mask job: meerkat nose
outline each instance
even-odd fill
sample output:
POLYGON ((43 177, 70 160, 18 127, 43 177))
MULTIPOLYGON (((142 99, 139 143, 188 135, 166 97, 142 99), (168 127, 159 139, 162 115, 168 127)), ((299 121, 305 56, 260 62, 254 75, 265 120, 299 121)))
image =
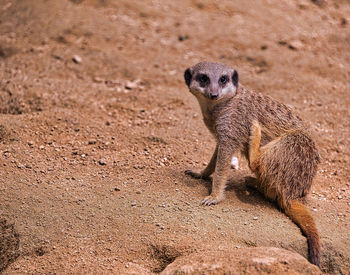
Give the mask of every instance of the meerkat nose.
POLYGON ((210 97, 211 99, 215 99, 219 97, 218 96, 217 94, 211 94, 210 97))

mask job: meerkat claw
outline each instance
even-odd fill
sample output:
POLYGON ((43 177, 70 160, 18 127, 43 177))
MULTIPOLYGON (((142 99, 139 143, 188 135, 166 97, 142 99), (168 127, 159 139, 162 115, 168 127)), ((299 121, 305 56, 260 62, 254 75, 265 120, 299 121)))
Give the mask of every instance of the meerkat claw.
POLYGON ((211 205, 215 205, 219 202, 218 201, 215 197, 209 196, 205 197, 201 202, 201 205, 209 206, 211 205))

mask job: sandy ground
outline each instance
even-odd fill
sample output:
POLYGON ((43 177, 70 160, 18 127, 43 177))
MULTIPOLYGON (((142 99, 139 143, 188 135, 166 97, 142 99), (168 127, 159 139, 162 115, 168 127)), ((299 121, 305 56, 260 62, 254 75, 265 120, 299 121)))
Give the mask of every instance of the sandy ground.
POLYGON ((322 271, 332 274, 350 274, 350 89, 350 4, 349 0, 325 1, 294 0, 233 1, 185 0, 181 1, 35 0, 0 0, 0 246, 0 269, 5 274, 39 274, 128 273, 132 265, 153 272, 159 272, 180 255, 221 247, 234 250, 243 247, 273 246, 296 252, 307 258, 306 241, 296 226, 272 204, 244 185, 244 177, 251 174, 242 158, 239 171, 231 171, 226 201, 212 207, 203 207, 198 203, 208 192, 209 183, 192 179, 183 174, 186 169, 202 169, 209 159, 216 144, 203 123, 197 101, 187 90, 183 78, 183 71, 197 62, 205 60, 224 62, 237 68, 242 85, 271 96, 292 107, 309 125, 320 148, 322 161, 307 203, 314 216, 322 241, 322 271))

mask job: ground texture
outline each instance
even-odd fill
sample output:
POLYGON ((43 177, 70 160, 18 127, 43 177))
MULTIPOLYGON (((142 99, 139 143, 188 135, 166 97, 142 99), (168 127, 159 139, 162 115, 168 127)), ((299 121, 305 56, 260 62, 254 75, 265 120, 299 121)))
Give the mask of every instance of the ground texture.
MULTIPOLYGON (((307 202, 319 229, 322 245, 321 271, 332 274, 350 274, 350 86, 350 0, 294 0, 233 1, 185 0, 181 1, 43 0, 0 0, 0 269, 4 274, 103 273, 125 274, 161 272, 170 264, 189 255, 202 255, 219 249, 239 255, 248 248, 271 247, 282 248, 307 257, 306 241, 297 226, 274 206, 244 184, 244 177, 250 175, 245 161, 241 159, 239 171, 231 171, 225 201, 213 207, 203 207, 198 202, 208 194, 209 182, 191 179, 183 174, 186 169, 203 169, 216 144, 203 124, 197 101, 186 89, 183 78, 183 70, 202 60, 223 62, 237 68, 242 85, 268 95, 292 107, 309 125, 319 146, 322 160, 307 202)), ((266 259, 259 263, 270 265, 266 259)))

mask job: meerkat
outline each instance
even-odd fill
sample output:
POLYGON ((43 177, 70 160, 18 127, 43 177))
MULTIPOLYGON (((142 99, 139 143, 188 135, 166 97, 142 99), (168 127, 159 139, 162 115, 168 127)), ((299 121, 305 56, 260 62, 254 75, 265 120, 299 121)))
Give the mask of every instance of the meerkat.
POLYGON ((287 106, 274 100, 270 97, 247 90, 239 86, 239 76, 237 71, 221 63, 201 62, 192 67, 185 70, 184 77, 189 90, 198 100, 205 124, 216 140, 216 148, 206 168, 199 173, 186 169, 186 174, 198 179, 208 179, 213 174, 211 194, 200 202, 204 205, 215 205, 224 199, 224 193, 227 176, 233 156, 239 153, 246 157, 250 168, 256 177, 252 185, 268 199, 276 202, 280 208, 291 220, 297 224, 307 239, 308 245, 309 259, 311 263, 320 266, 320 244, 319 235, 313 219, 302 200, 309 192, 320 158, 315 144, 301 119, 287 106))

